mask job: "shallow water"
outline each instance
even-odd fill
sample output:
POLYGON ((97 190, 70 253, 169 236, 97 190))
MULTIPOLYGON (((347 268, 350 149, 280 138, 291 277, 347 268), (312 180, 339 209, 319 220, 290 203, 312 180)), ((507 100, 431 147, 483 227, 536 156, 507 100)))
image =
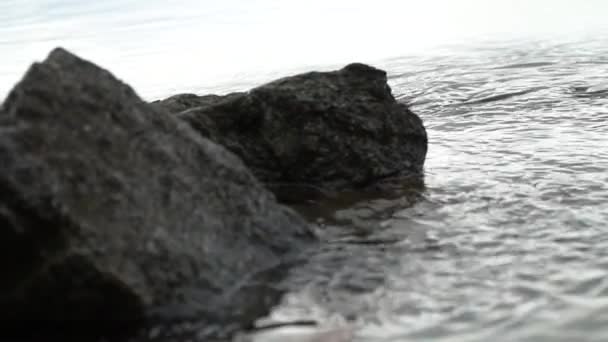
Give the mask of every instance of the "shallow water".
MULTIPOLYGON (((346 325, 355 332, 355 341, 605 341, 608 335, 608 120, 608 36, 580 36, 576 38, 502 41, 456 46, 376 61, 376 65, 389 71, 393 93, 423 118, 430 138, 424 189, 404 189, 399 197, 353 200, 352 195, 307 211, 309 215, 323 216, 318 228, 326 241, 283 284, 291 291, 267 320, 315 319, 330 327, 346 325)), ((171 13, 183 13, 179 26, 153 4, 136 20, 125 11, 136 2, 105 2, 94 8, 80 9, 75 1, 45 1, 47 9, 34 2, 18 7, 11 0, 0 3, 0 49, 5 57, 0 65, 0 94, 7 92, 33 58, 41 59, 53 46, 63 45, 113 71, 151 100, 178 92, 222 92, 245 89, 296 69, 311 69, 307 65, 248 67, 251 73, 207 73, 202 82, 195 72, 197 61, 207 55, 197 48, 177 61, 183 69, 168 71, 159 66, 157 74, 147 75, 144 63, 161 65, 170 54, 172 37, 200 28, 202 16, 218 14, 210 10, 196 13, 176 5, 171 13)), ((327 69, 334 59, 314 68, 327 69)))
POLYGON ((290 295, 274 313, 276 319, 340 317, 356 327, 359 341, 604 341, 608 336, 608 171, 608 88, 604 85, 608 77, 607 40, 598 39, 581 42, 505 43, 485 49, 453 48, 443 56, 394 58, 383 65, 391 74, 392 91, 423 118, 430 138, 426 172, 426 187, 419 202, 400 211, 398 200, 365 201, 335 214, 348 227, 360 227, 348 238, 342 229, 330 230, 329 238, 337 240, 323 247, 307 266, 294 272, 300 290, 290 295))

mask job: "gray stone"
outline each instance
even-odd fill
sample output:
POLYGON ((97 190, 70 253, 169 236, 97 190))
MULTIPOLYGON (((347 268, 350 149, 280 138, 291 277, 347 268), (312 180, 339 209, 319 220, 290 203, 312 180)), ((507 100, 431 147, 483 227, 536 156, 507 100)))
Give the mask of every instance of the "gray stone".
POLYGON ((165 108, 192 125, 202 135, 224 146, 241 157, 259 179, 283 199, 289 194, 305 198, 331 192, 363 188, 389 177, 422 181, 423 166, 427 149, 427 135, 421 119, 393 97, 385 72, 363 64, 351 64, 340 70, 331 72, 311 72, 277 80, 243 93, 235 93, 222 97, 211 95, 198 97, 192 94, 178 95, 153 103, 158 107, 165 108))
POLYGON ((14 322, 13 327, 29 327, 15 334, 36 330, 45 335, 44 326, 69 335, 78 330, 101 335, 133 329, 140 331, 139 340, 158 339, 168 341, 189 335, 219 334, 248 324, 270 307, 280 294, 261 280, 279 277, 298 250, 315 240, 309 227, 297 214, 279 204, 234 154, 202 137, 184 122, 142 101, 131 88, 106 71, 61 49, 55 49, 43 63, 34 64, 0 107, 0 267, 3 273, 0 285, 0 322, 14 322))

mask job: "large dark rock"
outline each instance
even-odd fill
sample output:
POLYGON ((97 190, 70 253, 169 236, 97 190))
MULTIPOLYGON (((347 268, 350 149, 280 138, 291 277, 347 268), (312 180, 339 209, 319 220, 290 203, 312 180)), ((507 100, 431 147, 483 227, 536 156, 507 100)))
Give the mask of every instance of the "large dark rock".
POLYGON ((362 64, 352 64, 333 72, 312 72, 277 80, 244 93, 235 93, 222 97, 214 95, 198 96, 191 94, 177 95, 153 104, 166 109, 188 122, 204 136, 223 145, 241 157, 259 179, 280 195, 310 189, 313 196, 317 191, 340 191, 364 187, 387 177, 397 177, 421 180, 427 147, 426 131, 419 117, 410 111, 406 105, 396 102, 387 83, 386 72, 362 64))
POLYGON ((273 195, 266 190, 235 155, 197 134, 185 123, 140 100, 133 90, 106 71, 61 49, 55 49, 43 63, 34 64, 8 97, 0 110, 0 267, 3 276, 0 285, 0 335, 9 333, 5 329, 11 321, 15 334, 36 331, 49 339, 47 328, 70 335, 78 331, 101 335, 139 328, 139 341, 154 336, 165 342, 197 333, 200 338, 240 327, 265 312, 278 295, 276 289, 264 286, 263 279, 280 277, 284 265, 298 249, 314 239, 306 223, 289 209, 277 204, 273 195))

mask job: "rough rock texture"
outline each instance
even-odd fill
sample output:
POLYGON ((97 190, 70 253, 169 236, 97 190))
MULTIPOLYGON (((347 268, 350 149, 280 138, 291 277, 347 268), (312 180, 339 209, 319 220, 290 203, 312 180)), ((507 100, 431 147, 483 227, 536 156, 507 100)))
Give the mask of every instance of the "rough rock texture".
POLYGON ((366 186, 384 178, 399 176, 422 179, 423 165, 427 149, 427 137, 422 121, 403 104, 396 102, 387 83, 386 72, 363 64, 352 64, 333 72, 311 72, 277 80, 244 93, 235 93, 222 97, 211 95, 198 97, 191 94, 177 95, 153 104, 168 110, 188 122, 204 136, 223 145, 241 157, 257 176, 272 189, 300 189, 344 190, 366 186))
POLYGON ((277 291, 252 282, 280 275, 271 268, 290 259, 291 252, 314 239, 307 225, 289 209, 279 205, 235 155, 200 136, 185 123, 141 101, 132 89, 115 78, 108 72, 61 49, 55 49, 43 63, 34 64, 8 97, 0 110, 0 268, 3 274, 0 284, 0 320, 3 324, 2 335, 7 321, 16 329, 25 328, 49 337, 45 327, 69 335, 77 331, 101 335, 141 327, 139 341, 155 337, 163 341, 180 340, 197 332, 202 338, 249 322, 264 312, 277 296, 277 291))

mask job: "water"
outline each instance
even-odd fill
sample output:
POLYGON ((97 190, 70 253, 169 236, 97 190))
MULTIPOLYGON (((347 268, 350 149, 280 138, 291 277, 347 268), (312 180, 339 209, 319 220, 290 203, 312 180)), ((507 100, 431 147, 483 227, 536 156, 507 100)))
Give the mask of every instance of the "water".
POLYGON ((446 55, 395 58, 383 64, 391 73, 392 90, 424 118, 430 139, 423 199, 410 208, 398 210, 399 202, 382 200, 364 202, 344 215, 367 232, 364 237, 356 236, 350 242, 329 244, 302 270, 294 271, 302 290, 290 296, 275 312, 275 319, 344 316, 357 326, 359 341, 604 341, 608 336, 608 234, 605 229, 608 218, 608 98, 607 40, 599 38, 580 42, 503 43, 478 49, 452 47, 446 55), (362 241, 388 239, 388 243, 366 244, 362 241))
MULTIPOLYGON (((371 199, 341 199, 307 211, 325 218, 318 223, 326 241, 283 284, 291 290, 267 320, 316 319, 329 327, 348 326, 357 341, 605 341, 608 334, 608 123, 608 36, 596 32, 565 37, 478 41, 468 44, 439 44, 433 49, 419 49, 387 59, 365 54, 361 58, 389 71, 394 94, 423 118, 430 138, 424 192, 404 190, 401 196, 371 199)), ((249 88, 263 81, 299 70, 331 68, 344 61, 345 55, 297 59, 277 64, 265 62, 269 52, 252 52, 252 62, 243 66, 236 57, 224 62, 221 51, 206 53, 207 47, 229 47, 224 41, 240 33, 231 30, 222 37, 201 36, 191 46, 189 32, 241 20, 251 8, 232 0, 226 14, 217 8, 191 9, 192 1, 180 0, 168 11, 158 0, 141 9, 135 1, 108 1, 86 8, 75 1, 36 1, 4 1, 0 7, 0 94, 7 92, 33 59, 40 59, 53 47, 61 44, 106 67, 130 83, 146 98, 152 99, 180 92, 224 92, 249 88), (176 43, 176 35, 185 39, 176 43)), ((278 2, 266 1, 263 9, 271 11, 278 2)))

